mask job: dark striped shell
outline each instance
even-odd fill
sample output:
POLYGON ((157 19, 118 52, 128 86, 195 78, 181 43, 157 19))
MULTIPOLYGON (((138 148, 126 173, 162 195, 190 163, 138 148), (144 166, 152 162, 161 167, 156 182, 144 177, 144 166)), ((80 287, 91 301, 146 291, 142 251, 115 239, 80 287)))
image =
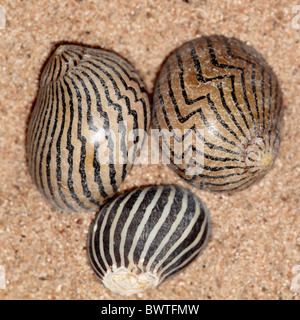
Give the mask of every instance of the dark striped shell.
POLYGON ((230 191, 244 189, 263 176, 272 166, 279 148, 280 132, 282 113, 282 97, 277 78, 270 67, 261 56, 253 49, 237 39, 220 36, 211 36, 196 39, 186 43, 171 54, 162 67, 156 86, 154 96, 154 127, 159 129, 161 149, 173 170, 196 187, 212 191, 230 191))
POLYGON ((131 65, 115 54, 107 51, 72 45, 62 45, 54 53, 43 70, 38 97, 30 121, 28 131, 28 159, 30 172, 38 188, 54 206, 63 210, 79 211, 96 209, 115 193, 118 187, 130 171, 135 159, 138 155, 146 137, 145 133, 149 126, 150 120, 150 109, 148 97, 145 87, 141 79, 131 65))
POLYGON ((189 264, 206 247, 211 231, 211 225, 209 213, 204 204, 190 191, 184 188, 176 186, 160 186, 139 189, 120 196, 108 204, 102 209, 91 227, 88 240, 88 254, 90 262, 96 274, 111 291, 124 295, 129 295, 142 292, 149 288, 154 288, 189 264))

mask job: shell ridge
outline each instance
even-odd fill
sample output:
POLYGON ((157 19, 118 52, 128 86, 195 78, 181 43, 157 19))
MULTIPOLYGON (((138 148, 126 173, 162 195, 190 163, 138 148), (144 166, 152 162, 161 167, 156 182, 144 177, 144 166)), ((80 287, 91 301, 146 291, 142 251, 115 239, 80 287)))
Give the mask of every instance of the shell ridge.
POLYGON ((168 198, 160 217, 156 222, 149 234, 145 243, 142 251, 140 255, 140 261, 141 261, 143 265, 145 265, 144 261, 146 260, 146 255, 148 251, 149 251, 153 241, 155 241, 156 238, 159 230, 165 221, 166 219, 166 214, 170 211, 171 207, 175 194, 175 188, 171 186, 170 193, 168 194, 168 198))
POLYGON ((113 213, 113 210, 116 205, 118 200, 121 201, 118 198, 108 205, 102 220, 101 224, 98 223, 99 233, 99 256, 101 256, 105 266, 106 270, 112 270, 113 272, 112 267, 115 267, 110 264, 111 260, 111 257, 108 251, 108 249, 110 246, 110 240, 111 240, 107 235, 107 229, 111 228, 109 223, 107 222, 110 217, 110 214, 113 213))
MULTIPOLYGON (((43 120, 40 122, 36 122, 35 130, 34 134, 35 140, 34 139, 35 143, 31 145, 33 146, 32 147, 30 151, 30 155, 32 156, 32 168, 31 168, 33 175, 33 179, 36 184, 38 184, 38 178, 42 177, 38 174, 37 170, 39 169, 38 162, 38 158, 39 148, 41 141, 44 129, 44 126, 48 115, 49 107, 50 94, 47 89, 47 92, 44 96, 43 103, 46 107, 42 109, 39 110, 40 112, 38 116, 43 120)), ((41 159, 42 153, 41 151, 39 155, 40 157, 40 162, 42 161, 41 159)), ((47 137, 45 134, 45 138, 44 143, 47 137)))
MULTIPOLYGON (((103 102, 101 102, 100 94, 96 84, 95 83, 90 76, 90 81, 94 82, 93 83, 93 88, 95 92, 97 101, 97 109, 104 118, 104 129, 106 134, 105 136, 107 140, 107 144, 109 151, 109 173, 110 183, 114 191, 118 190, 117 189, 116 178, 116 169, 114 165, 115 162, 114 155, 115 144, 112 138, 110 130, 111 130, 111 126, 109 117, 106 111, 103 110, 103 102)), ((87 66, 84 65, 83 68, 86 69, 94 75, 98 81, 100 81, 101 85, 104 86, 105 96, 109 103, 110 99, 108 96, 108 92, 106 84, 97 72, 87 66)), ((87 74, 84 70, 83 73, 87 74)))
MULTIPOLYGON (((61 102, 67 107, 68 107, 70 115, 69 120, 69 128, 68 126, 66 137, 67 135, 67 143, 66 148, 68 151, 68 157, 67 161, 69 166, 68 170, 68 174, 67 183, 72 199, 75 200, 76 204, 82 208, 86 210, 90 209, 78 198, 74 186, 73 176, 72 178, 74 167, 73 169, 74 163, 74 147, 72 143, 73 137, 72 139, 72 134, 74 118, 73 94, 67 81, 64 78, 64 84, 66 88, 66 97, 68 94, 68 104, 66 99, 61 102)), ((76 121, 79 122, 81 121, 76 121)))
MULTIPOLYGON (((149 260, 147 264, 147 271, 154 270, 156 264, 159 262, 158 257, 168 251, 168 249, 167 249, 170 245, 170 241, 172 234, 177 231, 176 230, 182 220, 185 213, 187 209, 187 193, 183 193, 181 201, 180 200, 181 205, 172 224, 168 230, 164 235, 163 239, 161 241, 157 247, 155 251, 149 260)), ((174 215, 171 210, 168 216, 172 215, 173 216, 174 215)), ((180 191, 180 189, 176 187, 176 191, 180 191)), ((178 206, 178 198, 176 198, 177 204, 178 206)))
POLYGON ((71 82, 76 94, 77 104, 78 119, 77 124, 77 138, 80 142, 81 143, 80 154, 80 159, 78 165, 78 170, 80 174, 81 180, 81 184, 83 193, 90 203, 95 204, 95 205, 100 206, 100 205, 99 201, 96 201, 92 195, 92 193, 89 188, 87 180, 87 175, 85 169, 86 151, 86 147, 87 139, 82 133, 82 123, 83 119, 82 108, 82 98, 81 93, 79 88, 73 79, 69 76, 66 77, 71 81, 71 82))
POLYGON ((99 271, 103 277, 105 273, 109 270, 103 259, 103 250, 101 250, 101 247, 103 238, 101 238, 101 228, 103 224, 104 217, 108 215, 107 211, 109 208, 114 206, 114 204, 117 200, 117 199, 109 206, 105 206, 101 212, 96 218, 92 226, 92 228, 93 232, 89 234, 89 238, 88 241, 89 245, 91 248, 91 250, 89 250, 89 255, 90 261, 95 263, 92 263, 94 269, 99 271))
POLYGON ((62 176, 63 174, 61 166, 63 161, 61 156, 62 144, 62 140, 64 135, 65 127, 66 110, 65 99, 65 94, 61 81, 59 81, 60 92, 61 96, 62 118, 58 135, 56 142, 56 148, 57 152, 56 157, 56 173, 57 187, 59 196, 62 201, 66 206, 68 208, 72 211, 75 211, 75 208, 67 201, 65 196, 63 190, 67 189, 66 188, 62 181, 62 176))
MULTIPOLYGON (((178 105, 173 92, 171 83, 170 70, 166 69, 168 70, 168 81, 169 95, 171 99, 177 118, 180 123, 183 123, 187 121, 193 116, 197 113, 199 114, 203 123, 213 135, 219 138, 223 141, 234 146, 241 151, 243 150, 233 141, 228 139, 222 135, 214 129, 214 125, 211 125, 203 112, 202 107, 200 107, 193 111, 188 114, 187 116, 183 117, 180 113, 178 105)), ((163 101, 162 94, 160 90, 160 84, 158 80, 158 82, 157 91, 159 96, 162 108, 162 110, 164 114, 164 118, 168 126, 168 128, 170 132, 174 131, 174 130, 168 118, 165 106, 165 104, 161 102, 163 101)), ((206 98, 208 105, 212 101, 210 98, 210 94, 205 95, 207 96, 201 96, 201 99, 200 99, 196 101, 202 100, 206 98)))
POLYGON ((121 233, 120 248, 121 266, 125 266, 126 268, 128 267, 128 263, 132 262, 130 261, 125 259, 125 253, 126 249, 125 246, 128 228, 137 210, 141 204, 144 199, 146 195, 147 189, 143 189, 140 194, 139 197, 132 207, 130 211, 121 233))
POLYGON ((256 132, 256 125, 255 121, 247 95, 245 75, 245 68, 243 67, 238 67, 234 65, 230 65, 221 63, 219 63, 217 59, 212 41, 207 37, 206 39, 210 57, 211 62, 215 67, 223 69, 230 69, 239 70, 240 72, 241 81, 243 93, 243 98, 248 110, 251 119, 253 124, 254 132, 256 132))
POLYGON ((118 232, 119 234, 120 230, 117 227, 117 223, 120 218, 121 214, 122 214, 123 210, 131 196, 129 193, 122 201, 122 202, 121 206, 120 204, 117 210, 114 218, 110 226, 110 231, 109 229, 110 237, 109 235, 110 241, 109 248, 109 252, 112 258, 112 265, 114 265, 118 267, 120 267, 120 261, 117 262, 118 259, 116 257, 116 246, 121 243, 119 243, 115 241, 115 233, 118 232))
POLYGON ((191 204, 193 209, 189 207, 187 209, 185 213, 185 219, 182 219, 177 229, 175 230, 170 239, 170 242, 172 245, 166 253, 164 253, 164 257, 160 259, 160 260, 155 267, 154 270, 157 270, 157 273, 160 274, 165 270, 164 266, 169 263, 167 262, 174 260, 170 257, 175 254, 176 250, 182 243, 186 237, 191 231, 196 219, 196 221, 198 216, 199 216, 200 210, 198 205, 197 207, 194 197, 188 197, 192 200, 191 204), (188 220, 187 218, 188 214, 193 216, 188 220), (188 223, 186 226, 186 224, 187 219, 188 223))
MULTIPOLYGON (((45 101, 44 104, 46 108, 45 116, 43 117, 41 131, 40 133, 45 130, 45 135, 43 139, 42 138, 40 134, 39 137, 38 136, 36 151, 40 148, 39 147, 41 140, 42 140, 41 148, 39 158, 39 163, 37 160, 37 155, 33 161, 35 167, 38 163, 38 174, 40 181, 40 186, 44 196, 46 197, 47 193, 45 189, 45 185, 47 184, 47 177, 44 185, 44 178, 42 164, 44 160, 45 162, 44 155, 46 147, 46 144, 49 144, 48 139, 48 135, 50 128, 51 121, 53 112, 54 112, 54 99, 52 94, 50 93, 53 93, 53 86, 52 86, 46 91, 50 90, 49 97, 52 95, 52 98, 49 106, 48 102, 45 101), (46 127, 44 130, 44 126, 46 122, 46 127), (49 110, 49 117, 47 114, 49 110)), ((34 181, 38 184, 35 174, 34 177, 34 181)), ((55 200, 52 193, 51 197, 55 204, 55 200)))
MULTIPOLYGON (((121 140, 121 148, 123 155, 123 160, 127 160, 127 153, 128 153, 125 141, 126 131, 127 133, 126 127, 123 122, 123 108, 118 103, 114 102, 110 96, 109 91, 105 82, 102 77, 101 78, 99 74, 99 78, 103 87, 105 88, 106 96, 108 101, 108 105, 112 105, 118 112, 118 118, 117 122, 119 123, 119 128, 118 133, 122 133, 121 140)), ((91 62, 88 62, 108 77, 112 84, 116 95, 119 100, 124 99, 128 110, 128 114, 130 114, 133 118, 133 128, 135 136, 136 134, 136 130, 138 127, 137 115, 136 111, 131 108, 130 104, 130 100, 126 95, 121 95, 120 90, 116 83, 111 74, 99 66, 91 62)), ((124 166, 123 171, 122 180, 124 180, 127 173, 126 170, 126 166, 124 166)), ((136 154, 137 145, 138 144, 134 143, 134 150, 133 154, 136 154)), ((137 139, 135 137, 134 141, 137 139)))
MULTIPOLYGON (((157 204, 161 196, 162 192, 162 190, 156 190, 156 191, 153 198, 152 198, 145 211, 143 217, 137 227, 134 236, 130 249, 128 253, 128 260, 132 263, 134 262, 135 258, 135 257, 139 259, 139 263, 138 264, 141 269, 143 265, 143 263, 141 255, 137 255, 136 252, 137 247, 143 231, 146 223, 147 223, 152 212, 152 211, 157 204)), ((153 189, 151 187, 147 189, 147 192, 152 192, 153 189)))
MULTIPOLYGON (((198 254, 206 240, 207 239, 205 231, 208 230, 208 216, 204 208, 198 202, 197 210, 197 216, 195 215, 189 224, 193 224, 191 228, 195 226, 198 222, 200 224, 200 228, 193 240, 188 246, 184 247, 182 251, 181 249, 179 254, 169 261, 167 259, 162 265, 159 273, 162 278, 165 279, 170 269, 174 268, 175 273, 177 269, 182 268, 191 260, 198 254), (202 221, 200 222, 198 221, 198 217, 202 221), (186 254, 187 258, 184 259, 186 254), (184 261, 181 263, 182 259, 184 261), (195 249, 195 252, 192 250, 195 249)), ((182 234, 182 238, 181 242, 178 246, 183 246, 184 240, 190 235, 191 230, 190 228, 189 233, 183 232, 182 234)))
POLYGON ((186 249, 186 250, 185 254, 181 256, 181 259, 176 261, 173 265, 171 265, 160 275, 161 279, 160 283, 164 282, 166 279, 170 278, 173 274, 177 273, 183 269, 197 257, 205 248, 209 237, 207 234, 208 230, 208 226, 206 225, 204 232, 203 232, 201 241, 200 241, 193 246, 195 247, 190 247, 190 250, 186 249))

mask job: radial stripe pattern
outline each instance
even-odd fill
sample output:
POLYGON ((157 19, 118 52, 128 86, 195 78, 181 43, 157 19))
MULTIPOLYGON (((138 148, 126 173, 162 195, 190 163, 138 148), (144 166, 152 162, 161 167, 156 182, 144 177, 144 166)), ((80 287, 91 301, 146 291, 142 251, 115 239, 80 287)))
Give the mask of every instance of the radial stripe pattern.
POLYGON ((54 53, 43 70, 38 97, 30 121, 28 131, 28 159, 30 172, 38 188, 53 205, 63 210, 94 210, 115 193, 118 187, 132 168, 136 157, 139 153, 146 138, 145 133, 149 127, 150 119, 150 110, 148 96, 144 85, 140 77, 130 64, 115 54, 102 50, 70 45, 62 45, 54 53))
POLYGON ((175 172, 198 188, 214 191, 227 191, 240 190, 245 188, 264 175, 272 166, 279 148, 282 117, 282 97, 277 78, 271 68, 259 53, 235 38, 228 38, 221 36, 212 36, 199 38, 186 43, 171 54, 164 64, 157 81, 154 96, 154 110, 153 125, 160 130, 160 147, 175 172))
POLYGON ((90 229, 88 244, 88 257, 96 274, 110 290, 125 295, 141 292, 151 287, 155 287, 186 266, 205 248, 211 233, 211 223, 209 213, 204 204, 190 191, 184 188, 176 186, 160 186, 139 189, 120 196, 103 207, 90 229))

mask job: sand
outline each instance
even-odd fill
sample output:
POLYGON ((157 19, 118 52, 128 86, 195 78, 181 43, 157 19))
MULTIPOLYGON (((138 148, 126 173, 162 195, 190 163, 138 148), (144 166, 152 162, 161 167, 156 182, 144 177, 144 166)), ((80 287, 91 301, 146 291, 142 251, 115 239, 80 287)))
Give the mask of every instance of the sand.
POLYGON ((296 7, 298 1, 211 1, 207 0, 173 1, 164 0, 56 1, 14 1, 3 0, 0 9, 0 107, 0 299, 143 299, 175 300, 224 299, 300 299, 300 217, 299 213, 300 185, 300 60, 300 8, 296 7), (246 42, 262 53, 277 75, 284 95, 285 114, 281 148, 273 169, 258 183, 243 191, 230 194, 213 194, 190 187, 164 165, 137 165, 121 186, 119 192, 136 187, 152 184, 176 184, 190 188, 208 205, 213 221, 213 236, 207 248, 190 266, 155 290, 126 298, 110 292, 96 279, 86 256, 86 240, 89 227, 97 213, 64 213, 53 209, 38 192, 28 172, 25 149, 25 134, 29 115, 37 94, 40 72, 51 51, 60 43, 68 42, 100 47, 117 52, 133 64, 143 78, 151 95, 160 66, 170 52, 183 43, 196 37, 211 34, 219 34, 236 37, 246 42))

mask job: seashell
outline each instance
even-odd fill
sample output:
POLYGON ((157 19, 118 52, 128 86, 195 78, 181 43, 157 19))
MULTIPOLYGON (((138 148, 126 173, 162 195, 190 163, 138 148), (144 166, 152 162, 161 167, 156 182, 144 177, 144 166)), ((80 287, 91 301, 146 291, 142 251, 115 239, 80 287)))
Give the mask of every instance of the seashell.
POLYGON ((205 247, 209 239, 211 231, 211 222, 209 213, 205 205, 190 191, 184 188, 176 186, 155 186, 135 190, 118 197, 104 206, 90 228, 87 247, 89 259, 94 271, 108 289, 122 295, 128 295, 140 293, 150 288, 154 288, 189 264, 205 247))
POLYGON ((145 133, 150 123, 150 109, 148 95, 142 80, 130 64, 116 54, 102 50, 73 45, 61 45, 50 58, 42 73, 37 101, 30 119, 28 130, 28 158, 29 170, 37 187, 54 207, 64 210, 70 211, 94 210, 115 194, 119 186, 131 169, 141 149, 146 137, 145 133))
POLYGON ((154 108, 153 127, 159 129, 160 141, 160 147, 171 168, 181 177, 196 187, 211 191, 226 191, 241 190, 246 188, 266 174, 272 166, 278 151, 280 142, 280 132, 282 120, 282 96, 276 76, 270 67, 259 53, 252 48, 237 39, 220 36, 210 36, 196 39, 186 43, 172 53, 164 64, 157 80, 154 96, 154 108))

